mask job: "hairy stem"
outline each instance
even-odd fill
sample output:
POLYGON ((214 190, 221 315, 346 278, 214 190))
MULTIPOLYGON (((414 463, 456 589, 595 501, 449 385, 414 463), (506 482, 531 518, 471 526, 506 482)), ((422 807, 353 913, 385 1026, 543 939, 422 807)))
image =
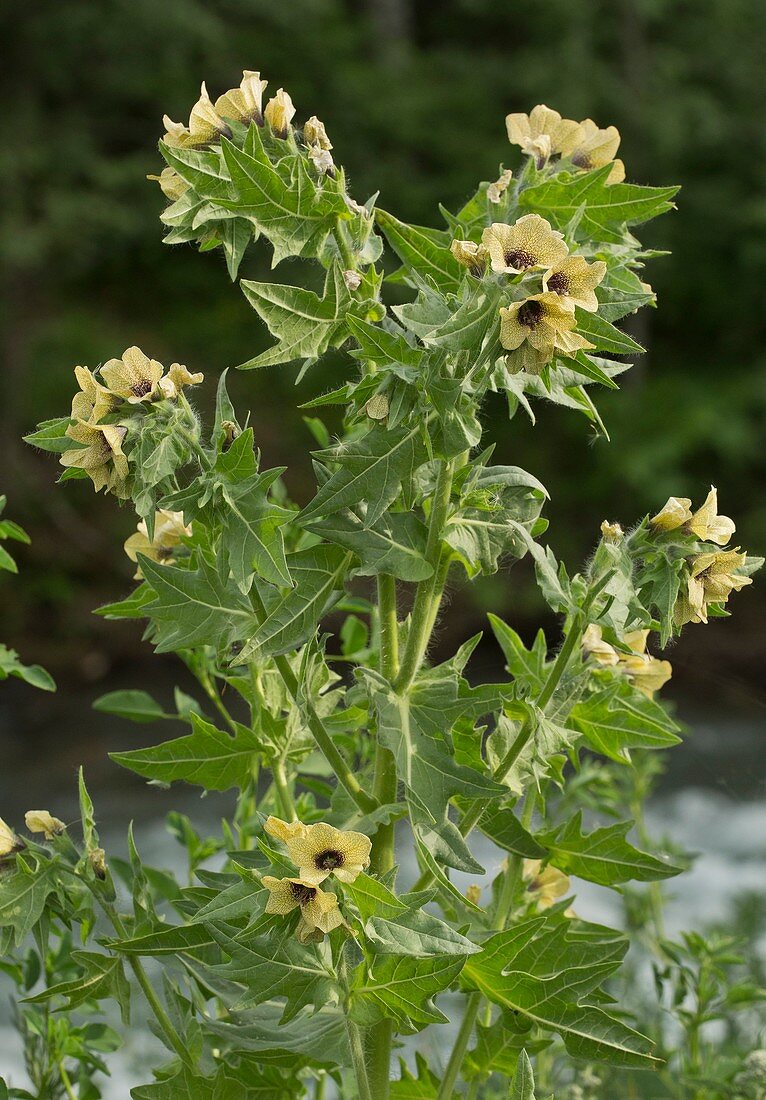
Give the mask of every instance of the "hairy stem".
POLYGON ((272 763, 271 769, 274 786, 277 793, 281 808, 286 820, 291 822, 297 820, 297 815, 290 784, 288 780, 283 759, 277 758, 272 763))
POLYGON ((394 684, 397 694, 405 694, 411 686, 419 670, 426 652, 446 580, 446 570, 440 569, 443 530, 447 519, 454 472, 454 463, 450 461, 441 464, 431 504, 425 557, 434 570, 432 576, 419 583, 411 615, 409 635, 401 666, 394 684))
MULTIPOLYGON (((370 812, 378 803, 363 791, 356 777, 335 744, 310 700, 302 696, 297 679, 286 657, 282 655, 273 658, 277 669, 291 698, 302 711, 307 725, 317 745, 333 769, 339 781, 356 804, 365 813, 370 812)), ((250 592, 255 612, 263 620, 266 616, 266 610, 255 586, 250 592)))
MULTIPOLYGON (((458 1035, 445 1071, 444 1077, 437 1095, 437 1100, 452 1100, 456 1083, 483 1003, 483 996, 478 990, 468 994, 464 1015, 458 1035)), ((511 855, 508 860, 492 920, 492 931, 500 931, 505 928, 512 908, 515 893, 522 865, 521 856, 511 855)))
MULTIPOLYGON (((194 1069, 195 1063, 186 1045, 173 1024, 167 1012, 158 997, 140 959, 133 955, 128 955, 127 960, 168 1043, 184 1064, 194 1069)), ((93 890, 94 895, 118 935, 123 939, 129 938, 124 924, 113 904, 101 897, 97 890, 93 890)))

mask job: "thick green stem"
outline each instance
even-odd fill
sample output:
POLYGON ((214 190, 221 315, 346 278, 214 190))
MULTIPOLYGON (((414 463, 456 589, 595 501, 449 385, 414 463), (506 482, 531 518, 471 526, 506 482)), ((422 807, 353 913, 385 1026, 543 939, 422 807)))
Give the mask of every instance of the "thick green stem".
MULTIPOLYGON (((310 700, 301 697, 298 681, 286 657, 283 655, 274 657, 275 664, 289 694, 297 706, 301 708, 307 725, 317 745, 333 769, 339 781, 356 804, 366 814, 378 805, 374 798, 366 794, 335 744, 310 700)), ((266 618, 266 611, 255 586, 251 591, 252 602, 257 615, 262 618, 266 618)))
POLYGON ((401 666, 394 685, 397 693, 404 694, 409 690, 421 666, 428 644, 446 579, 446 570, 440 570, 443 530, 448 516, 454 469, 452 461, 442 463, 431 503, 425 558, 433 567, 432 576, 419 583, 411 615, 409 635, 401 666))
POLYGON ((350 245, 344 222, 341 218, 338 218, 333 231, 333 235, 336 242, 345 268, 349 270, 356 270, 357 266, 357 259, 350 245))
MULTIPOLYGON (((378 578, 378 601, 380 632, 380 672, 392 683, 398 672, 398 627, 396 583, 393 577, 381 574, 378 578)), ((367 1066, 371 1090, 376 1100, 387 1100, 390 1089, 390 1064, 393 1035, 392 1020, 384 1019, 369 1029, 367 1040, 367 1066)), ((395 761, 391 751, 378 742, 376 750, 373 785, 374 798, 382 805, 395 802, 397 793, 397 778, 395 761)), ((395 863, 395 826, 393 821, 379 826, 373 838, 371 857, 371 871, 379 876, 391 870, 395 863)))
MULTIPOLYGON (((483 1002, 483 995, 477 990, 467 996, 465 1011, 458 1035, 445 1071, 444 1077, 437 1095, 437 1100, 452 1100, 455 1094, 454 1090, 483 1002)), ((522 865, 521 856, 510 855, 492 919, 492 929, 497 932, 504 929, 511 911, 516 888, 522 865)))
POLYGON ((338 962, 338 977, 342 992, 347 1034, 357 1086, 357 1094, 360 1100, 378 1100, 371 1090, 369 1082, 364 1045, 361 1032, 357 1024, 351 1018, 348 1010, 349 988, 349 971, 345 951, 342 948, 338 962))
POLYGON ((290 822, 298 820, 292 793, 285 769, 284 761, 278 758, 272 762, 271 768, 273 781, 285 819, 290 822))

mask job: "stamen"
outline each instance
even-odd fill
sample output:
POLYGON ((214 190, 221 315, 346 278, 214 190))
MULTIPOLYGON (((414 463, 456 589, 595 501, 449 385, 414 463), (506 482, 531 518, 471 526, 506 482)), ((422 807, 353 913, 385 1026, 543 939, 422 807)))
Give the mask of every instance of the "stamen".
POLYGON ((518 322, 523 325, 532 329, 536 328, 542 318, 544 312, 543 308, 539 302, 534 300, 528 300, 522 304, 518 312, 518 322))
POLYGON ((290 885, 290 891, 293 898, 303 907, 312 900, 316 894, 316 889, 301 883, 292 882, 290 885))
POLYGON ((559 271, 554 273, 548 280, 547 285, 548 290, 556 293, 560 295, 566 295, 569 293, 570 285, 568 277, 564 273, 559 271))
POLYGON ((505 259, 507 266, 512 267, 518 270, 522 270, 535 265, 536 261, 535 257, 528 251, 521 249, 516 250, 507 250, 505 253, 505 259))
POLYGON ((324 871, 331 871, 343 865, 344 861, 343 853, 334 849, 330 849, 319 853, 315 856, 315 864, 318 869, 324 871))

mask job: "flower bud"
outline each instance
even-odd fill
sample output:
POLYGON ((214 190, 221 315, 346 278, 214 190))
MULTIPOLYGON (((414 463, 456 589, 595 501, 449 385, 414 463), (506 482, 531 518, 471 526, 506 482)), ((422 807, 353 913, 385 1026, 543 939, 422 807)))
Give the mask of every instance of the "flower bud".
POLYGON ((306 122, 302 133, 307 144, 318 146, 320 149, 328 151, 333 148, 328 136, 324 125, 316 116, 312 116, 306 122))
POLYGON ((105 850, 99 847, 91 850, 88 854, 88 860, 95 875, 100 881, 105 881, 107 872, 107 865, 105 859, 105 850))
POLYGON ((275 96, 268 103, 264 112, 264 118, 271 128, 275 136, 284 139, 288 136, 291 122, 296 112, 290 96, 284 89, 279 89, 275 96))
POLYGON ((605 520, 601 524, 600 531, 605 542, 618 543, 624 538, 624 532, 619 523, 611 523, 605 520))
POLYGON ((502 172, 500 176, 495 182, 491 183, 487 189, 487 197, 489 201, 496 204, 501 202, 503 196, 509 185, 513 175, 512 170, 508 169, 502 172))

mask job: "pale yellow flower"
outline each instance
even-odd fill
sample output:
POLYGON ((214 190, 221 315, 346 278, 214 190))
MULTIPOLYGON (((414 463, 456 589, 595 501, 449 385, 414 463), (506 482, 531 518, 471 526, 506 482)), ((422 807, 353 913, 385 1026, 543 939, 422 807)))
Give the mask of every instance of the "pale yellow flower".
POLYGON ((329 875, 333 874, 342 882, 352 882, 369 865, 371 842, 367 836, 359 832, 339 830, 323 822, 307 826, 304 834, 287 839, 285 843, 290 857, 298 867, 301 879, 305 882, 315 885, 324 881, 329 875))
POLYGON ((60 463, 66 467, 75 467, 84 470, 92 480, 96 491, 106 488, 121 497, 127 496, 126 481, 128 474, 128 460, 122 451, 122 443, 127 432, 125 426, 91 424, 78 419, 65 433, 82 447, 65 451, 60 457, 60 463))
POLYGON ((688 530, 695 535, 702 541, 713 542, 722 546, 729 542, 736 530, 734 522, 728 517, 717 514, 718 505, 716 488, 711 486, 710 491, 704 503, 691 517, 687 522, 688 530))
POLYGON ((682 498, 670 497, 661 510, 654 516, 650 520, 651 525, 660 531, 669 531, 677 529, 690 520, 692 516, 690 498, 682 498))
POLYGON ((477 884, 471 884, 466 888, 465 895, 468 901, 475 905, 478 905, 482 892, 482 888, 477 884))
POLYGON ((715 551, 703 554, 692 560, 686 592, 679 597, 674 612, 675 624, 707 622, 707 605, 712 603, 725 604, 732 591, 738 591, 752 583, 752 578, 736 572, 745 565, 748 556, 737 549, 729 551, 715 551))
POLYGON ((536 214, 526 214, 513 225, 494 223, 483 231, 482 240, 489 253, 492 269, 496 272, 506 272, 514 274, 538 267, 553 267, 563 261, 567 255, 568 249, 561 233, 553 229, 547 220, 536 214))
POLYGON ((181 198, 189 189, 190 185, 171 167, 165 167, 159 175, 153 174, 146 175, 147 180, 158 182, 161 189, 165 197, 174 202, 181 198))
POLYGON ((672 665, 666 660, 660 660, 647 653, 646 649, 649 630, 635 630, 624 635, 623 641, 633 652, 629 654, 620 653, 619 658, 619 666, 625 673, 633 686, 650 698, 672 677, 672 665))
POLYGON ((487 191, 487 197, 489 201, 495 204, 500 203, 510 184, 513 175, 512 170, 506 169, 501 174, 499 178, 488 186, 487 191))
POLYGON ((208 144, 223 134, 230 134, 229 129, 225 122, 217 113, 208 95, 204 81, 201 86, 200 98, 191 109, 188 126, 171 121, 166 114, 163 119, 166 130, 162 140, 170 147, 196 147, 208 144))
POLYGON ((467 267, 472 275, 477 278, 482 278, 486 271, 489 254, 485 246, 471 241, 454 239, 451 243, 450 250, 455 259, 463 266, 467 267))
POLYGON ((509 114, 506 118, 506 125, 509 141, 521 148, 524 153, 534 156, 540 168, 550 156, 568 154, 572 150, 580 130, 580 124, 573 120, 563 119, 559 113, 542 104, 533 108, 529 115, 519 113, 509 114))
POLYGON ((307 144, 317 146, 321 149, 327 151, 331 150, 333 146, 327 134, 324 123, 315 116, 311 116, 304 125, 303 132, 303 136, 307 144))
POLYGON ((291 122, 296 112, 290 96, 284 89, 279 89, 274 97, 267 104, 264 113, 265 120, 269 125, 276 136, 285 139, 289 132, 291 122))
POLYGON ((26 812, 25 817, 25 824, 30 833, 43 833, 46 840, 52 840, 65 831, 66 827, 65 823, 59 819, 53 816, 46 810, 31 810, 26 812))
MULTIPOLYGON (((155 512, 154 527, 154 536, 150 540, 146 521, 142 520, 138 523, 136 532, 127 539, 124 544, 125 553, 131 561, 136 562, 139 553, 153 561, 163 565, 172 564, 175 560, 173 553, 174 549, 182 544, 183 538, 191 535, 192 531, 191 526, 184 525, 183 513, 160 509, 155 512)), ((135 579, 142 579, 142 574, 140 568, 136 570, 135 579)))
POLYGON ((302 942, 309 942, 314 938, 316 933, 327 934, 344 923, 335 895, 321 890, 317 885, 307 882, 300 878, 288 878, 278 879, 272 876, 264 875, 262 881, 270 895, 264 910, 266 914, 286 915, 295 909, 300 907, 301 917, 297 933, 302 942))
POLYGON ((619 523, 614 523, 604 520, 600 527, 601 534, 603 539, 608 542, 618 543, 624 538, 624 531, 619 523))
POLYGON ((113 410, 120 400, 98 381, 95 376, 87 367, 77 365, 74 369, 75 376, 80 387, 80 391, 76 393, 72 401, 71 412, 72 419, 98 422, 102 416, 113 410))
POLYGON ((581 256, 569 256, 543 274, 542 285, 544 290, 555 292, 575 305, 590 312, 597 312, 598 302, 594 289, 602 282, 607 270, 606 263, 600 260, 590 264, 581 256))
POLYGON ((150 359, 135 345, 125 351, 120 359, 112 359, 103 365, 100 372, 110 392, 125 399, 130 403, 139 403, 153 398, 158 393, 158 384, 164 372, 162 364, 155 360, 150 359))
POLYGON ((503 347, 510 351, 520 349, 526 352, 524 357, 525 369, 536 369, 550 361, 557 349, 567 355, 593 347, 584 337, 574 332, 576 322, 573 307, 553 292, 544 292, 500 309, 501 324, 500 341, 503 347))
POLYGON ((669 662, 655 658, 646 652, 649 630, 639 630, 626 633, 621 641, 633 652, 627 654, 618 650, 603 639, 601 628, 596 624, 590 624, 583 635, 582 644, 583 651, 605 667, 612 667, 625 674, 632 684, 639 690, 650 697, 671 678, 672 668, 669 662))
POLYGON ((159 394, 166 399, 175 399, 187 385, 196 385, 204 382, 204 375, 200 372, 191 373, 186 366, 174 362, 168 369, 167 374, 159 380, 157 386, 159 394))
POLYGON ((22 850, 25 846, 23 841, 5 821, 0 818, 0 861, 22 850))
POLYGON ((568 876, 550 864, 541 871, 541 860, 524 859, 523 864, 523 876, 529 892, 534 895, 534 900, 537 907, 544 910, 551 907, 560 898, 566 895, 570 889, 570 880, 568 876))
POLYGON ((301 837, 305 836, 307 827, 301 821, 287 822, 272 815, 267 818, 263 828, 267 834, 279 840, 284 843, 297 837, 301 837))
POLYGON ((259 72, 245 70, 239 88, 231 89, 217 99, 214 108, 216 115, 222 118, 242 122, 255 122, 259 125, 263 123, 262 98, 268 82, 261 79, 259 72))
POLYGON ((587 655, 592 657, 600 664, 606 667, 615 667, 619 661, 619 655, 614 647, 603 639, 601 627, 597 624, 589 624, 583 634, 581 644, 583 652, 587 655))
MULTIPOLYGON (((585 119, 580 125, 569 153, 574 166, 584 169, 594 169, 602 167, 613 161, 621 140, 619 132, 616 127, 612 126, 602 129, 591 119, 585 119)), ((610 178, 609 183, 618 181, 610 178)))
POLYGON ((607 185, 623 182, 625 180, 626 172, 624 163, 620 158, 613 160, 611 170, 605 181, 607 185))

